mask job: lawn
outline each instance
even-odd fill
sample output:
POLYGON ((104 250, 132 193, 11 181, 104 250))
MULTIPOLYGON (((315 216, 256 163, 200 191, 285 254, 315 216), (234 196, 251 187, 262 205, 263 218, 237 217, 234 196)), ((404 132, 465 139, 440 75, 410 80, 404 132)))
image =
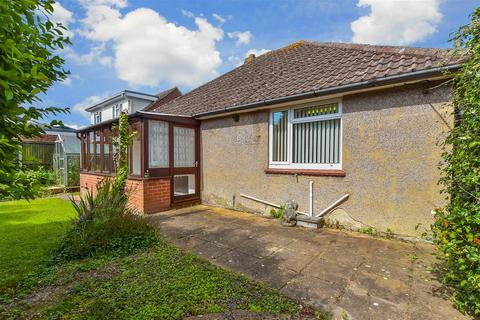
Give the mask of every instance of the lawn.
MULTIPOLYGON (((229 271, 223 270, 200 258, 178 249, 162 238, 158 244, 128 256, 105 255, 39 268, 35 265, 46 260, 49 252, 65 227, 64 223, 72 214, 67 203, 54 199, 36 201, 31 204, 20 202, 5 204, 0 214, 3 218, 0 228, 14 224, 38 225, 50 227, 35 236, 33 230, 27 237, 32 238, 29 243, 2 240, 0 251, 8 253, 9 259, 21 266, 21 274, 13 267, 14 263, 3 264, 1 271, 2 280, 8 278, 5 274, 14 271, 18 277, 28 272, 17 287, 2 296, 0 290, 0 319, 32 318, 50 319, 180 319, 186 316, 243 310, 258 313, 298 315, 303 319, 315 315, 314 311, 280 294, 275 290, 229 271), (41 241, 33 241, 36 237, 41 237, 41 241), (17 218, 13 212, 17 212, 17 218)), ((17 238, 31 231, 21 228, 11 228, 8 239, 17 238)), ((30 227, 39 232, 38 228, 30 227)))
POLYGON ((13 286, 28 273, 42 267, 46 263, 50 256, 50 252, 55 246, 59 236, 63 233, 67 226, 69 221, 74 215, 74 211, 69 201, 67 201, 57 198, 47 198, 35 200, 29 202, 24 200, 18 201, 0 202, 0 292, 5 289, 13 286))

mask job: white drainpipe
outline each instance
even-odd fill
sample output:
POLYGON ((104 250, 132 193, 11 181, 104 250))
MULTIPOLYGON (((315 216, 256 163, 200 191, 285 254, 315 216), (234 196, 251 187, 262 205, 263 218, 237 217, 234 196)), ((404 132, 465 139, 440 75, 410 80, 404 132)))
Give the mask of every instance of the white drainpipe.
POLYGON ((309 183, 309 214, 312 218, 313 216, 313 183, 315 182, 311 181, 309 183))

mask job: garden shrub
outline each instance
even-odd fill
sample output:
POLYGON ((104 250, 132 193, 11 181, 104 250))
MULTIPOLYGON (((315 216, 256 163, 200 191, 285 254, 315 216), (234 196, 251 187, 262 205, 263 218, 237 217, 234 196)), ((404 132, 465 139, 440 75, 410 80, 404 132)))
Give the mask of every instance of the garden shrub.
POLYGON ((449 202, 446 207, 436 212, 435 221, 432 227, 435 242, 439 249, 443 261, 439 269, 444 283, 454 290, 453 295, 453 301, 459 310, 476 316, 480 315, 480 7, 472 15, 472 19, 469 25, 462 27, 457 33, 455 38, 457 47, 468 49, 469 53, 468 60, 455 77, 455 83, 453 99, 457 117, 456 123, 446 140, 446 150, 443 155, 444 161, 442 168, 444 173, 441 182, 449 196, 449 202))
POLYGON ((40 166, 39 167, 16 172, 13 176, 16 187, 6 186, 10 189, 7 196, 2 197, 0 200, 12 200, 19 199, 28 194, 30 199, 31 198, 43 196, 47 193, 47 187, 55 185, 58 183, 58 178, 55 172, 40 166), (23 188, 18 188, 20 184, 23 188))
POLYGON ((154 227, 150 225, 132 209, 127 206, 128 194, 126 195, 113 184, 110 179, 105 179, 97 183, 97 193, 89 191, 82 197, 78 203, 72 200, 77 216, 73 221, 71 228, 66 232, 54 254, 54 262, 80 259, 106 253, 120 255, 125 255, 150 246, 158 242, 158 236, 154 227))
POLYGON ((41 186, 44 187, 55 185, 58 183, 58 177, 56 173, 52 170, 41 167, 37 168, 39 169, 32 170, 28 170, 24 172, 27 177, 27 178, 41 186))
POLYGON ((280 208, 272 208, 270 212, 270 215, 274 218, 278 219, 282 221, 284 220, 285 209, 285 205, 281 203, 280 208))

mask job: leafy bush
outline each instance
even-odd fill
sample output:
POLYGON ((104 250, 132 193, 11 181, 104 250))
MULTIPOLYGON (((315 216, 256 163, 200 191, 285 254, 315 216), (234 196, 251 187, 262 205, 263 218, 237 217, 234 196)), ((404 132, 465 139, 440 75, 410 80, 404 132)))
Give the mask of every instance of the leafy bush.
POLYGON ((77 216, 73 221, 72 227, 68 230, 62 239, 54 255, 55 262, 79 259, 105 253, 120 255, 129 254, 139 249, 148 247, 158 242, 158 236, 156 230, 143 219, 132 209, 127 206, 128 195, 126 195, 112 183, 110 179, 104 179, 97 184, 97 192, 88 191, 85 196, 81 197, 79 204, 72 200, 77 216))
POLYGON ((455 78, 455 87, 453 100, 457 113, 462 115, 450 133, 446 141, 447 150, 443 155, 445 163, 443 167, 444 174, 441 180, 445 190, 450 196, 450 201, 446 207, 437 211, 432 227, 434 238, 443 258, 443 264, 439 269, 442 273, 443 282, 455 290, 453 297, 454 302, 460 311, 480 316, 480 142, 480 7, 472 15, 472 20, 470 24, 461 28, 455 38, 457 46, 469 49, 469 59, 455 78))
POLYGON ((284 217, 285 211, 285 205, 281 204, 283 205, 280 205, 280 208, 272 208, 270 212, 270 215, 274 218, 279 219, 282 221, 286 218, 284 217))
POLYGON ((42 196, 46 193, 46 187, 57 184, 58 178, 54 171, 41 167, 36 168, 38 169, 30 169, 16 172, 13 176, 14 183, 7 185, 1 185, 0 188, 5 189, 6 192, 0 192, 0 194, 7 194, 9 195, 0 199, 2 200, 10 200, 19 199, 28 195, 27 198, 32 198, 42 196), (6 189, 10 189, 7 192, 6 189))
POLYGON ((35 170, 28 170, 24 172, 28 179, 34 182, 43 187, 46 187, 54 185, 58 183, 58 178, 55 172, 51 170, 41 167, 35 170))

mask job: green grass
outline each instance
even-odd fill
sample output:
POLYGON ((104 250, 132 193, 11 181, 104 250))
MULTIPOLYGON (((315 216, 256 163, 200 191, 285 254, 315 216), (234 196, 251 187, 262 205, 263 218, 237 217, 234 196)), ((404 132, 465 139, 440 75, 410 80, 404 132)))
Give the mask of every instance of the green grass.
POLYGON ((0 202, 0 292, 8 288, 16 285, 27 273, 43 267, 49 258, 51 250, 55 247, 58 238, 66 229, 69 219, 74 216, 74 211, 69 201, 56 198, 47 198, 30 201, 18 201, 0 202))
POLYGON ((234 273, 217 267, 202 259, 178 249, 163 239, 152 247, 128 256, 103 255, 85 259, 41 267, 35 266, 48 258, 48 253, 65 227, 65 222, 72 215, 68 203, 55 199, 34 201, 30 204, 25 202, 2 204, 0 216, 4 218, 0 228, 8 226, 9 236, 5 239, 22 238, 31 239, 20 246, 9 240, 2 239, 0 253, 8 253, 9 259, 21 266, 21 274, 13 267, 14 263, 3 264, 0 270, 2 279, 9 277, 5 273, 15 272, 17 276, 26 274, 15 289, 0 295, 0 319, 22 319, 26 318, 45 319, 179 319, 191 315, 197 315, 234 310, 246 310, 258 313, 281 314, 302 314, 302 318, 314 313, 311 309, 303 307, 297 302, 285 297, 275 290, 234 273), (9 227, 14 224, 18 225, 23 224, 36 230, 36 234, 26 229, 9 227), (19 249, 4 248, 16 244, 19 249))

